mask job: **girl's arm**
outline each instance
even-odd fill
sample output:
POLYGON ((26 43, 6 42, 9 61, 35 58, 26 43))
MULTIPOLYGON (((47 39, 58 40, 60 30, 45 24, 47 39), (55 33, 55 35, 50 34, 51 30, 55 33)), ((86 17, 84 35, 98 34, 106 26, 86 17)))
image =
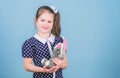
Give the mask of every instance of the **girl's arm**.
POLYGON ((64 60, 63 58, 61 65, 60 63, 60 68, 64 68, 63 69, 67 67, 68 65, 68 61, 67 60, 66 53, 64 56, 64 60))
POLYGON ((65 59, 61 60, 57 58, 55 58, 53 59, 54 63, 56 63, 58 67, 63 69, 67 67, 68 66, 68 62, 66 57, 66 53, 64 56, 64 58, 65 59))
POLYGON ((32 62, 33 58, 24 58, 24 66, 25 70, 32 72, 44 72, 44 69, 40 67, 38 67, 32 64, 32 62))
POLYGON ((54 68, 48 69, 45 67, 41 68, 43 67, 34 66, 36 65, 32 64, 33 60, 33 58, 24 58, 24 66, 25 70, 32 72, 45 72, 50 73, 54 72, 54 68))

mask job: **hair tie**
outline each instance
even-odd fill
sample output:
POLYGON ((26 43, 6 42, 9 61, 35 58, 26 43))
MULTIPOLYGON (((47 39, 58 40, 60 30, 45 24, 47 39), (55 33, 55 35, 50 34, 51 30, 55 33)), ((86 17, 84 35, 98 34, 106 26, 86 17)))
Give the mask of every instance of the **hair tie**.
POLYGON ((58 13, 58 11, 55 6, 50 6, 50 7, 56 15, 57 11, 58 13))

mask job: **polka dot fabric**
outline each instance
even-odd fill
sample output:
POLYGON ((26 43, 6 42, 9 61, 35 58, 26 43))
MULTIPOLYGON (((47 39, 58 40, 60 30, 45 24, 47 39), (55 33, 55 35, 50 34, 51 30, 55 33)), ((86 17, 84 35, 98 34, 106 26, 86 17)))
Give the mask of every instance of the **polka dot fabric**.
MULTIPOLYGON (((47 43, 44 44, 38 40, 34 37, 31 37, 31 38, 25 41, 22 47, 22 56, 25 58, 33 58, 34 65, 41 67, 43 67, 42 63, 41 62, 42 59, 45 58, 50 59, 51 58, 49 49, 47 43)), ((51 73, 44 73, 38 72, 40 73, 33 73, 33 78, 53 78, 53 74, 51 73)), ((54 41, 54 43, 52 43, 50 42, 52 49, 53 49, 56 44, 61 42, 62 43, 63 43, 63 39, 60 37, 56 37, 54 41)), ((62 69, 59 69, 56 73, 56 74, 55 78, 63 78, 62 73, 62 69)))

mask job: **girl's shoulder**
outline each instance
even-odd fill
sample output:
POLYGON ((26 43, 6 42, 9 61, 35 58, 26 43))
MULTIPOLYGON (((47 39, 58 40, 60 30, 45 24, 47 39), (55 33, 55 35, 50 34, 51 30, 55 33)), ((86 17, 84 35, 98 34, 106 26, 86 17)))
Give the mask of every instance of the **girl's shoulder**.
POLYGON ((25 42, 30 42, 34 40, 34 38, 32 37, 27 39, 26 38, 25 42))
POLYGON ((60 35, 59 37, 55 37, 55 42, 59 42, 63 43, 63 39, 60 35))
POLYGON ((31 44, 35 42, 35 38, 33 37, 26 39, 23 44, 23 45, 26 44, 31 44))
POLYGON ((63 36, 58 36, 60 37, 55 37, 55 40, 59 41, 63 41, 61 42, 66 41, 67 41, 65 37, 63 36))

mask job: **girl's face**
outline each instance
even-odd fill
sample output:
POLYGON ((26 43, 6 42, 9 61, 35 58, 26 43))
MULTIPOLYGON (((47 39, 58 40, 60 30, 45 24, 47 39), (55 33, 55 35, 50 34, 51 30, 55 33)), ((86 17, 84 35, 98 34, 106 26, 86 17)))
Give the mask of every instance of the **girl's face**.
POLYGON ((54 18, 53 20, 54 16, 54 15, 48 12, 44 12, 46 13, 42 13, 38 18, 39 19, 36 19, 35 23, 37 27, 39 33, 44 34, 49 34, 50 33, 53 26, 53 22, 54 18))

